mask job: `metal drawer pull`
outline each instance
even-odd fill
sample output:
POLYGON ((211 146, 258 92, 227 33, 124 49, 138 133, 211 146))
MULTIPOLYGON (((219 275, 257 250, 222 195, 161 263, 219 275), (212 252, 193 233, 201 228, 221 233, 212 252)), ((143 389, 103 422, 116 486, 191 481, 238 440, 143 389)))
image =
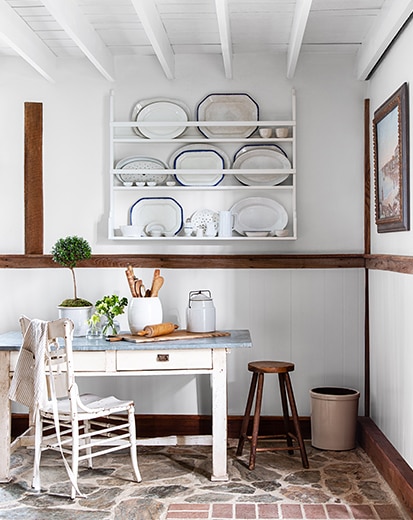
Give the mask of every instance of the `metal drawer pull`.
POLYGON ((169 354, 157 354, 157 361, 160 362, 168 362, 169 360, 169 354))

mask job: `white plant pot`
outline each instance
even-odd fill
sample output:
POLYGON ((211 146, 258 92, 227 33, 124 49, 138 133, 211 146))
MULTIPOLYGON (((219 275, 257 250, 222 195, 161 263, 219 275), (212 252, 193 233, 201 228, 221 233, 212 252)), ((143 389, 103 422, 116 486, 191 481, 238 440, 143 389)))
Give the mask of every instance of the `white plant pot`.
POLYGON ((158 324, 162 323, 163 313, 161 302, 158 297, 140 297, 136 298, 129 299, 128 310, 128 317, 129 327, 132 334, 135 334, 144 329, 145 326, 150 325, 158 324))
POLYGON ((73 321, 74 325, 74 337, 79 337, 86 336, 89 327, 87 322, 91 316, 93 306, 83 307, 68 307, 58 306, 59 314, 59 318, 67 318, 73 321))

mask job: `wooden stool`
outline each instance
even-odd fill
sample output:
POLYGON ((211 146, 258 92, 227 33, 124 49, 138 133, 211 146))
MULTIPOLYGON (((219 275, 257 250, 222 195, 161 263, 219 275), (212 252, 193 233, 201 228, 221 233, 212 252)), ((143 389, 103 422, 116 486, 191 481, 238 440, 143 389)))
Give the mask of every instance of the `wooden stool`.
POLYGON ((243 447, 246 439, 251 442, 249 465, 249 469, 253 470, 255 466, 256 452, 261 451, 277 451, 288 450, 289 454, 293 454, 294 450, 300 450, 303 467, 308 469, 309 465, 306 452, 300 429, 298 414, 289 373, 294 370, 294 364, 289 362, 267 361, 256 361, 248 363, 248 370, 253 373, 241 429, 237 451, 237 456, 242 455, 243 447), (265 373, 278 374, 280 391, 284 422, 285 435, 258 436, 265 373), (264 448, 257 448, 259 438, 274 439, 282 437, 286 438, 287 446, 283 446, 264 448), (255 409, 253 423, 252 435, 248 437, 247 432, 250 419, 250 415, 255 394, 257 388, 255 409), (295 432, 291 432, 288 402, 290 406, 292 419, 295 432), (293 440, 299 445, 294 447, 293 440))

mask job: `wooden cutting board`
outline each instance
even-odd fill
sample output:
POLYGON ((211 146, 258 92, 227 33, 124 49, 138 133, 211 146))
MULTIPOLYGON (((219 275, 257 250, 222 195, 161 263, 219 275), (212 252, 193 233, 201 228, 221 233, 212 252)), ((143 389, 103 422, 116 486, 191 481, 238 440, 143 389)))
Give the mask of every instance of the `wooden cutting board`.
POLYGON ((111 341, 117 341, 122 340, 137 343, 158 342, 162 341, 175 340, 180 340, 200 338, 219 337, 230 336, 230 333, 225 331, 217 331, 201 333, 189 332, 185 330, 178 330, 166 335, 148 338, 148 337, 134 335, 132 334, 120 334, 114 337, 111 341))

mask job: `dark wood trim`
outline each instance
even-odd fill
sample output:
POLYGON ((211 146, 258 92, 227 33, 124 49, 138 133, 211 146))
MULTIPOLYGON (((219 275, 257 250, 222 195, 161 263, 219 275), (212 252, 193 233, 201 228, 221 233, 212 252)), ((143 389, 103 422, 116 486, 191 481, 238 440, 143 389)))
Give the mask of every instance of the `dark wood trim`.
POLYGON ((42 103, 36 103, 26 102, 24 105, 24 203, 25 243, 25 254, 43 254, 44 231, 43 220, 43 160, 42 156, 43 150, 43 107, 42 103))
MULTIPOLYGON (((370 153, 370 137, 371 133, 370 122, 370 100, 365 98, 364 103, 364 182, 365 186, 364 191, 364 251, 365 255, 370 254, 371 248, 371 177, 370 162, 371 158, 370 153)), ((365 376, 364 385, 364 415, 368 417, 370 414, 370 333, 369 309, 370 305, 369 298, 369 272, 366 268, 365 273, 365 285, 364 289, 365 295, 365 305, 364 328, 365 332, 364 367, 365 376)))
MULTIPOLYGON (((145 268, 204 269, 295 269, 364 268, 364 256, 360 254, 320 254, 318 255, 93 255, 91 259, 79 263, 77 267, 92 268, 124 268, 129 264, 137 268, 145 268)), ((50 255, 0 255, 0 268, 26 269, 31 268, 60 268, 60 266, 54 263, 50 255)))
POLYGON ((413 256, 402 256, 383 254, 378 255, 366 255, 365 259, 366 263, 366 268, 369 270, 381 270, 395 272, 405 274, 413 274, 413 256))
POLYGON ((406 508, 412 519, 413 517, 413 470, 405 461, 371 419, 367 418, 359 418, 359 443, 398 498, 406 508))
POLYGON ((371 176, 370 163, 371 159, 370 152, 370 100, 365 98, 364 103, 364 182, 365 186, 364 193, 364 250, 365 254, 370 254, 371 250, 371 176))

